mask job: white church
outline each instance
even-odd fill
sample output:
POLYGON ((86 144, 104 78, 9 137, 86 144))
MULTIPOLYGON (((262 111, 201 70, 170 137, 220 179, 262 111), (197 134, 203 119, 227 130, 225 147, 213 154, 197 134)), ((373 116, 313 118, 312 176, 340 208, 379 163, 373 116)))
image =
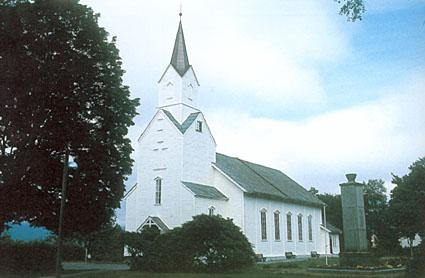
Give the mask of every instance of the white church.
POLYGON ((126 205, 126 231, 139 231, 146 226, 156 226, 162 233, 191 220, 194 215, 203 214, 218 214, 226 218, 231 218, 235 224, 239 226, 252 245, 255 253, 271 258, 282 258, 287 251, 297 255, 310 255, 312 251, 320 254, 329 253, 339 254, 339 230, 323 224, 322 211, 325 204, 281 171, 216 152, 216 142, 205 118, 197 105, 199 84, 193 68, 189 63, 181 21, 178 28, 171 60, 159 81, 158 107, 154 116, 138 139, 139 149, 136 158, 138 164, 137 183, 127 194, 126 205))

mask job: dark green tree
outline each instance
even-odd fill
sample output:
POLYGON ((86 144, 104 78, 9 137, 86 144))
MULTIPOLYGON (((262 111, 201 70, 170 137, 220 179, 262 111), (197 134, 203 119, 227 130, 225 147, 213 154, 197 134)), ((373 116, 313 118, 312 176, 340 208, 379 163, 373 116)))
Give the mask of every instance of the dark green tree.
POLYGON ((123 257, 124 245, 124 231, 118 224, 108 223, 102 227, 99 231, 91 234, 87 243, 87 248, 88 252, 93 260, 104 261, 121 261, 123 257))
POLYGON ((342 212, 341 199, 341 195, 339 194, 334 194, 336 195, 326 193, 324 194, 317 194, 317 196, 322 202, 326 203, 326 218, 328 222, 337 227, 341 229, 343 228, 342 223, 342 212))
POLYGON ((320 192, 314 187, 310 187, 310 189, 308 191, 314 195, 316 195, 320 192))
POLYGON ((4 228, 6 223, 28 221, 33 225, 46 227, 50 230, 57 232, 61 196, 62 160, 67 147, 78 165, 78 169, 70 169, 64 221, 64 232, 69 235, 74 233, 88 234, 97 230, 111 219, 123 196, 125 179, 131 172, 132 165, 130 140, 126 136, 129 126, 133 125, 132 119, 136 114, 138 99, 131 99, 128 87, 123 84, 122 77, 124 72, 114 38, 110 39, 107 32, 98 25, 98 15, 77 0, 60 1, 50 0, 0 1, 0 220, 0 229, 4 228))
POLYGON ((366 223, 367 237, 369 241, 373 232, 378 238, 378 250, 380 254, 394 254, 398 252, 399 246, 398 238, 393 225, 392 226, 389 211, 389 206, 387 200, 385 184, 383 180, 379 179, 373 179, 364 184, 364 199, 366 223))
POLYGON ((366 223, 367 235, 369 239, 373 230, 375 233, 383 227, 383 225, 388 226, 385 222, 384 214, 387 207, 386 189, 384 185, 384 181, 380 179, 376 180, 369 180, 366 184, 364 181, 364 200, 366 223))
POLYGON ((364 0, 333 0, 342 6, 340 8, 339 14, 342 15, 346 16, 348 21, 354 22, 358 20, 362 20, 362 16, 366 10, 365 7, 364 0))
MULTIPOLYGON (((391 223, 393 224, 398 237, 405 237, 412 243, 416 234, 419 234, 423 239, 425 236, 425 156, 412 164, 409 168, 410 172, 402 177, 400 177, 393 175, 393 182, 396 186, 391 192, 391 198, 389 204, 389 211, 391 223)), ((413 247, 411 243, 411 253, 413 247)))

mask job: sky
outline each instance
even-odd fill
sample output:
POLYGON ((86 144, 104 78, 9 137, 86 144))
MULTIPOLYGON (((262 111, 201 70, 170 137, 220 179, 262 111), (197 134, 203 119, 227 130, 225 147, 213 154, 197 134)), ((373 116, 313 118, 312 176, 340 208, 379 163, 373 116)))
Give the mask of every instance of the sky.
MULTIPOLYGON (((195 71, 201 86, 199 91, 200 109, 204 114, 217 143, 217 151, 281 170, 307 189, 313 186, 321 193, 339 193, 339 184, 345 181, 345 173, 357 172, 357 180, 384 179, 388 192, 395 186, 391 184, 392 175, 408 174, 408 166, 425 154, 425 0, 366 0, 366 11, 361 22, 348 22, 345 17, 338 14, 339 5, 331 0, 271 0, 267 1, 235 0, 184 0, 180 1, 102 0, 80 0, 101 15, 98 23, 116 38, 125 71, 124 84, 129 86, 133 97, 138 97, 141 101, 135 123, 128 133, 137 152, 136 140, 154 114, 158 99, 157 82, 169 63, 178 26, 180 3, 182 4, 182 21, 189 60, 195 71)), ((117 213, 118 223, 124 224, 124 205, 117 213)), ((133 174, 127 182, 127 190, 137 181, 133 174)))

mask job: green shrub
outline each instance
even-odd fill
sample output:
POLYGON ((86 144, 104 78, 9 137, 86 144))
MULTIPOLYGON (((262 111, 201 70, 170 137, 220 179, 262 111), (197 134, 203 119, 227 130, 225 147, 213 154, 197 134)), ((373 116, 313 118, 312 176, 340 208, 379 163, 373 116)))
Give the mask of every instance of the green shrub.
POLYGON ((43 242, 30 242, 0 241, 0 272, 46 272, 53 271, 55 268, 56 247, 50 244, 43 242))
MULTIPOLYGON (((74 243, 69 243, 67 242, 62 245, 62 253, 61 251, 63 261, 81 261, 85 259, 85 249, 82 247, 74 243)), ((55 244, 53 248, 57 248, 55 244)))
POLYGON ((155 239, 159 237, 160 234, 158 229, 154 228, 144 228, 141 233, 133 232, 126 232, 124 235, 124 242, 127 247, 127 250, 131 257, 130 260, 130 270, 138 270, 151 271, 153 268, 151 262, 154 262, 154 258, 155 254, 154 249, 155 239))
POLYGON ((198 271, 211 272, 227 271, 241 268, 253 265, 255 256, 251 246, 247 239, 236 225, 229 219, 225 219, 220 216, 199 215, 194 217, 192 221, 186 222, 181 228, 177 228, 160 235, 158 230, 155 231, 151 228, 144 229, 141 233, 126 233, 125 238, 125 243, 131 256, 130 267, 133 270, 138 270, 160 272, 198 271))
POLYGON ((413 258, 410 259, 408 263, 407 268, 409 275, 409 277, 425 277, 425 240, 422 240, 422 241, 417 248, 413 258))
POLYGON ((194 217, 192 221, 187 222, 182 225, 182 229, 183 237, 186 239, 188 251, 189 251, 193 262, 193 268, 198 271, 226 271, 246 267, 252 265, 255 259, 255 255, 249 242, 238 226, 235 225, 231 219, 225 219, 220 216, 210 216, 202 214, 194 217))

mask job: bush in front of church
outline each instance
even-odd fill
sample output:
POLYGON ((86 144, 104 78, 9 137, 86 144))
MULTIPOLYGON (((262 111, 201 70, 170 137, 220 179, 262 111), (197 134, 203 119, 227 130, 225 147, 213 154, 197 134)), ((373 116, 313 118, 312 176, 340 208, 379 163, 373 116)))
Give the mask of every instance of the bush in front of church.
POLYGON ((151 270, 149 261, 152 260, 155 248, 156 240, 160 235, 160 231, 156 228, 152 228, 146 227, 140 232, 126 232, 124 235, 124 243, 130 256, 130 270, 151 270))
POLYGON ((251 266, 254 262, 255 255, 249 242, 240 230, 231 219, 225 219, 220 216, 199 215, 194 217, 192 221, 184 223, 181 228, 179 227, 162 234, 150 228, 143 229, 141 233, 126 233, 126 238, 125 242, 131 256, 130 269, 135 270, 158 272, 188 272, 192 271, 203 272, 219 272, 233 270, 251 266))
POLYGON ((241 232, 239 227, 235 225, 231 219, 225 219, 220 216, 199 215, 194 217, 192 221, 187 222, 182 225, 182 231, 187 243, 187 247, 191 254, 192 266, 195 271, 215 272, 232 270, 251 266, 254 262, 255 255, 249 242, 245 235, 241 232))

